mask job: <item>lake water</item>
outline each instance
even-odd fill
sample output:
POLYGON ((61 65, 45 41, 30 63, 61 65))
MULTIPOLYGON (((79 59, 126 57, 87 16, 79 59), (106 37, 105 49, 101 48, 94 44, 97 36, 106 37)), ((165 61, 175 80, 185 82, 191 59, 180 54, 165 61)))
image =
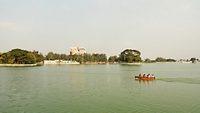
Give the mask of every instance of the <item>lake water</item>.
POLYGON ((54 65, 38 67, 0 67, 0 113, 200 113, 200 64, 186 64, 166 63, 164 64, 143 64, 140 66, 108 65, 54 65), (137 81, 132 78, 140 73, 153 73, 158 79, 154 81, 137 81))

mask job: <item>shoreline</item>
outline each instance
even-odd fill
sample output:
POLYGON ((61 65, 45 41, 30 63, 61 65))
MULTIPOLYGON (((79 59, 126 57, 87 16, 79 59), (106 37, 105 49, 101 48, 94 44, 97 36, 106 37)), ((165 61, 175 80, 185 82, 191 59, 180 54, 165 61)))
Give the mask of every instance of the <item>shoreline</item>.
MULTIPOLYGON (((139 65, 137 66, 144 64, 165 64, 169 63, 176 64, 197 64, 199 63, 195 63, 187 62, 188 63, 182 62, 159 62, 147 63, 143 62, 137 63, 121 63, 113 62, 115 63, 107 62, 88 62, 84 63, 80 63, 75 65, 101 65, 105 64, 104 65, 106 64, 115 65, 113 64, 117 65, 115 64, 126 65, 131 65, 135 66, 133 65, 139 65)), ((34 64, 0 64, 0 67, 34 67, 38 66, 51 65, 71 65, 74 63, 63 64, 65 63, 57 64, 45 64, 38 63, 34 64)))
POLYGON ((32 67, 41 66, 41 64, 0 64, 0 67, 32 67))

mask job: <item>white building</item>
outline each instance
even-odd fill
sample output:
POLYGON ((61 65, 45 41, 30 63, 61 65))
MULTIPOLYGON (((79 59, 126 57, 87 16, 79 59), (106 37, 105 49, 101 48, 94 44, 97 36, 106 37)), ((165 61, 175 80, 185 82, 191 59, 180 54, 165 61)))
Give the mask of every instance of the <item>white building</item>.
POLYGON ((85 48, 74 47, 70 49, 70 55, 82 55, 86 53, 86 52, 85 48))
POLYGON ((75 61, 71 61, 59 60, 44 60, 44 64, 80 64, 80 63, 75 61))

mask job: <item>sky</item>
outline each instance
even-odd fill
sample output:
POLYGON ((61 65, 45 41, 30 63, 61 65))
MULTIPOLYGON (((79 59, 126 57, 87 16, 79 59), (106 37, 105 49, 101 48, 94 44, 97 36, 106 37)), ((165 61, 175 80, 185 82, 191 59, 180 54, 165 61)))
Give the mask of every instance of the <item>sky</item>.
POLYGON ((142 58, 154 58, 159 57, 180 59, 181 58, 188 58, 195 57, 200 58, 200 4, 200 0, 0 0, 0 52, 6 52, 15 48, 19 48, 29 50, 36 50, 46 54, 51 51, 58 53, 64 53, 69 54, 70 48, 73 47, 84 47, 88 53, 104 53, 108 56, 114 55, 118 55, 125 49, 129 48, 139 50, 142 54, 142 58))

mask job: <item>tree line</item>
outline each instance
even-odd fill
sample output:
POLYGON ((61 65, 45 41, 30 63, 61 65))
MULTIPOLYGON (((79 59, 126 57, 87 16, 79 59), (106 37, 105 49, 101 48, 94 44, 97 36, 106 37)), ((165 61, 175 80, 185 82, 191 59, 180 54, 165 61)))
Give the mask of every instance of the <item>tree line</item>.
MULTIPOLYGON (((177 62, 177 60, 170 58, 157 57, 155 60, 152 60, 148 58, 144 60, 145 63, 149 63, 160 62, 177 62)), ((184 59, 179 60, 181 63, 182 61, 195 63, 196 62, 200 62, 200 60, 194 57, 191 58, 186 60, 184 59)))
POLYGON ((90 54, 86 53, 82 55, 75 55, 77 54, 73 55, 60 54, 56 53, 50 52, 46 55, 45 60, 61 60, 76 61, 81 63, 94 62, 100 62, 104 63, 102 62, 106 63, 107 62, 107 58, 106 54, 102 54, 96 53, 90 54))
POLYGON ((4 53, 0 53, 0 64, 33 64, 37 63, 42 62, 45 60, 61 60, 76 61, 82 63, 92 62, 105 63, 107 62, 107 58, 106 54, 101 54, 97 53, 89 54, 88 53, 81 55, 73 55, 61 54, 50 52, 45 56, 44 56, 40 53, 37 51, 30 51, 19 49, 14 49, 12 50, 4 53))
MULTIPOLYGON (((93 54, 86 53, 82 55, 73 55, 61 54, 50 52, 45 56, 44 56, 40 53, 37 51, 30 51, 19 49, 14 49, 12 50, 4 53, 0 53, 0 64, 34 64, 39 62, 43 62, 45 60, 59 60, 76 61, 82 63, 105 63, 107 62, 112 63, 126 63, 143 62, 147 63, 160 62, 176 62, 176 60, 174 59, 168 59, 160 57, 158 57, 154 60, 152 60, 148 58, 143 61, 142 62, 141 56, 141 52, 137 50, 130 49, 126 49, 119 54, 119 56, 110 56, 107 60, 107 58, 106 54, 93 53, 93 54)), ((189 61, 195 62, 200 60, 196 58, 191 58, 189 61)))
POLYGON ((107 60, 107 58, 106 54, 100 54, 96 53, 94 54, 90 54, 86 53, 82 55, 75 55, 77 54, 73 55, 59 54, 51 52, 49 52, 45 58, 47 60, 69 60, 76 61, 81 63, 94 62, 105 62, 103 63, 110 62, 110 63, 119 62, 117 63, 123 62, 128 63, 141 62, 141 58, 140 55, 141 55, 140 51, 131 49, 127 49, 123 51, 122 51, 119 56, 110 56, 107 60))
POLYGON ((152 60, 148 58, 144 60, 145 63, 149 63, 160 62, 176 62, 176 60, 171 58, 168 58, 158 57, 154 60, 152 60))
POLYGON ((77 54, 73 55, 59 54, 51 52, 50 52, 46 55, 45 60, 61 60, 76 61, 81 63, 94 62, 102 62, 106 63, 107 62, 107 58, 106 54, 100 54, 96 53, 90 54, 86 53, 82 55, 75 55, 77 54))
POLYGON ((33 51, 33 52, 25 50, 19 49, 14 49, 10 51, 5 53, 1 53, 0 56, 0 63, 7 64, 34 64, 39 62, 43 62, 45 60, 61 60, 76 61, 82 63, 97 63, 116 62, 128 62, 126 63, 140 62, 141 60, 140 54, 142 54, 137 50, 127 49, 120 53, 119 57, 115 56, 110 56, 107 60, 107 58, 106 54, 100 53, 102 54, 96 53, 90 54, 86 53, 82 55, 73 55, 61 54, 50 52, 45 56, 44 56, 40 53, 37 51, 33 51))

